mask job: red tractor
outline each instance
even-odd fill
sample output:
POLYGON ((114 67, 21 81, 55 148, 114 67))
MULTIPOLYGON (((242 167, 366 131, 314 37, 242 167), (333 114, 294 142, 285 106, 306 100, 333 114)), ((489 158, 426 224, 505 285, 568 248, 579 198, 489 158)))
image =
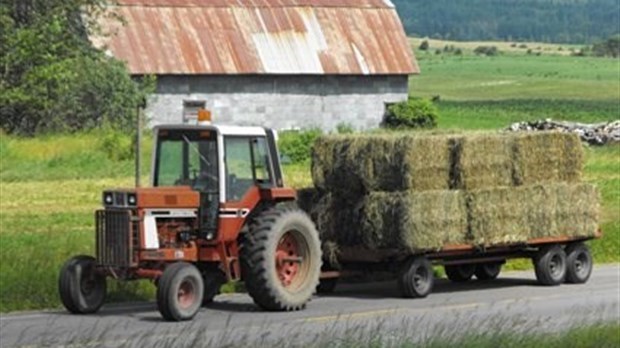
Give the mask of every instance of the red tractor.
POLYGON ((102 305, 106 295, 106 278, 121 280, 152 279, 157 287, 157 307, 166 320, 176 321, 192 319, 203 305, 212 301, 224 282, 243 279, 250 296, 259 307, 271 311, 289 311, 302 309, 311 298, 319 282, 321 266, 321 250, 318 232, 310 218, 295 205, 296 191, 284 186, 274 130, 257 127, 237 127, 203 124, 195 126, 160 126, 156 128, 152 169, 152 188, 103 191, 103 209, 96 212, 96 257, 78 256, 67 261, 60 272, 59 290, 62 302, 69 312, 80 314, 95 313, 102 305))

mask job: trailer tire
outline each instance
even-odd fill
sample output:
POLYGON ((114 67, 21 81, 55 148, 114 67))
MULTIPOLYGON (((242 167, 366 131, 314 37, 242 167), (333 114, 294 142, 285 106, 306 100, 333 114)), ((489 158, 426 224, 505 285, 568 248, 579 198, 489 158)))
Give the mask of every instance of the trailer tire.
POLYGON ((460 283, 469 281, 473 276, 476 270, 475 264, 462 264, 460 265, 448 265, 444 266, 444 268, 446 275, 450 281, 460 283))
POLYGON ((103 304, 106 296, 106 279, 105 275, 95 272, 96 261, 93 257, 81 255, 71 258, 65 263, 61 269, 59 277, 59 292, 61 301, 66 309, 70 312, 76 314, 89 314, 97 312, 103 304))
POLYGON ((475 275, 478 280, 493 280, 497 278, 500 274, 503 263, 501 262, 490 262, 486 263, 476 264, 475 275))
POLYGON ((418 256, 417 257, 413 257, 406 261, 402 270, 398 278, 398 283, 402 296, 406 298, 423 298, 430 294, 433 288, 434 282, 433 268, 431 264, 425 256, 418 256))
POLYGON ((159 280, 157 291, 157 306, 163 318, 168 321, 180 321, 191 320, 197 313, 201 306, 204 293, 204 284, 202 276, 198 269, 194 265, 183 262, 179 262, 167 266, 159 280))
POLYGON ((584 243, 575 243, 568 246, 565 251, 567 255, 567 264, 566 283, 578 284, 582 284, 587 282, 591 275, 593 266, 593 259, 589 249, 584 243))
POLYGON ((538 282, 543 285, 552 286, 558 285, 564 282, 566 275, 567 266, 566 252, 558 245, 549 245, 551 246, 542 247, 533 259, 534 263, 535 271, 538 282))
POLYGON ((257 305, 265 310, 272 311, 293 311, 303 309, 310 300, 318 285, 322 261, 321 246, 318 233, 314 224, 305 212, 291 205, 281 205, 269 209, 258 215, 250 226, 249 232, 244 236, 240 251, 241 270, 249 294, 257 305))

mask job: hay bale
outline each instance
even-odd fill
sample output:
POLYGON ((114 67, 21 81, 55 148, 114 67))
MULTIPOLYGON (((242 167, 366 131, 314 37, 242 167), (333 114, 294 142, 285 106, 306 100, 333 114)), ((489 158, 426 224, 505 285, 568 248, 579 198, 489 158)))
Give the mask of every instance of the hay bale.
POLYGON ((459 191, 433 191, 419 192, 411 191, 391 193, 385 192, 374 192, 364 197, 360 202, 353 203, 333 194, 321 194, 318 190, 307 189, 297 193, 299 198, 313 204, 299 203, 300 207, 309 213, 316 225, 324 245, 330 244, 330 251, 339 250, 333 246, 363 247, 374 250, 383 249, 392 249, 412 251, 423 250, 437 250, 447 244, 462 244, 466 242, 467 218, 463 193, 459 191))
POLYGON ((559 236, 564 235, 576 237, 591 237, 595 235, 599 228, 600 208, 601 196, 596 186, 589 184, 559 184, 554 186, 556 191, 556 196, 557 200, 555 216, 556 228, 550 236, 559 236))
POLYGON ((466 199, 469 218, 469 237, 471 243, 481 246, 489 246, 519 243, 524 243, 530 239, 561 236, 580 237, 593 236, 597 229, 598 223, 599 199, 597 190, 594 186, 587 184, 571 184, 559 183, 554 184, 527 186, 512 188, 497 188, 471 191, 467 193, 466 199))
POLYGON ((453 139, 453 152, 452 188, 468 190, 474 190, 489 187, 513 186, 514 167, 513 162, 513 137, 502 134, 471 134, 453 139))
POLYGON ((396 193, 386 193, 382 192, 372 193, 366 197, 361 213, 361 237, 365 246, 373 248, 388 248, 412 251, 427 250, 437 250, 446 245, 464 243, 467 230, 467 215, 464 202, 464 194, 459 191, 432 191, 420 192, 409 191, 396 193))
POLYGON ((485 246, 525 242, 529 237, 528 209, 530 205, 528 193, 525 189, 495 188, 469 191, 466 200, 469 219, 469 237, 472 244, 485 246))
POLYGON ((529 185, 553 181, 568 182, 580 182, 582 175, 582 170, 584 163, 584 154, 582 145, 578 135, 571 133, 543 132, 533 134, 523 133, 514 136, 515 185, 529 185))
POLYGON ((577 135, 568 133, 549 132, 522 134, 472 134, 453 138, 453 167, 451 177, 451 187, 455 189, 474 190, 495 187, 525 186, 549 182, 577 182, 581 180, 584 157, 582 145, 577 135))
POLYGON ((438 190, 449 188, 451 155, 449 137, 445 136, 419 135, 404 134, 374 134, 329 136, 318 138, 313 148, 312 174, 314 183, 317 188, 335 193, 353 199, 357 199, 371 191, 438 190))

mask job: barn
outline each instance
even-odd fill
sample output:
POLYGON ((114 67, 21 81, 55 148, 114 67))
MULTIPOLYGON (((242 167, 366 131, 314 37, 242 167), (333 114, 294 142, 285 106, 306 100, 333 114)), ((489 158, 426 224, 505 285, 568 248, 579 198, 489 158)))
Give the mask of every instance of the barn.
POLYGON ((118 0, 110 9, 114 16, 106 16, 100 24, 105 35, 92 39, 95 44, 125 63, 133 76, 156 75, 157 90, 148 101, 146 112, 150 125, 193 122, 198 108, 206 107, 211 110, 217 123, 267 126, 279 129, 291 129, 315 127, 331 130, 342 124, 361 129, 376 127, 382 120, 387 104, 407 100, 409 75, 420 72, 395 8, 389 0, 118 0))

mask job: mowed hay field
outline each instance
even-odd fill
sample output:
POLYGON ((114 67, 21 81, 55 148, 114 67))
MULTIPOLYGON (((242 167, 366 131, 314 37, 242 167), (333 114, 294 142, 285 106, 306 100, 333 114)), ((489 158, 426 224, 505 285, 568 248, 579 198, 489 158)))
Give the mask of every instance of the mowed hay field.
MULTIPOLYGON (((92 254, 94 247, 94 210, 100 206, 101 191, 108 188, 133 186, 133 162, 106 146, 101 139, 109 137, 102 131, 89 134, 20 139, 0 134, 0 311, 59 307, 56 285, 58 269, 69 256, 77 254, 92 254)), ((595 122, 620 118, 618 100, 619 91, 618 78, 620 71, 617 60, 574 57, 558 55, 527 56, 521 52, 508 53, 495 57, 476 57, 466 50, 461 58, 447 54, 436 55, 432 44, 428 54, 417 52, 423 74, 411 78, 411 93, 415 96, 440 96, 440 128, 489 130, 505 128, 510 122, 532 119, 549 118, 595 122), (558 76, 550 76, 552 71, 558 71, 558 76), (517 78, 519 83, 506 83, 517 78)), ((591 243, 597 262, 620 262, 620 145, 602 148, 586 148, 584 181, 598 185, 603 197, 602 229, 605 234, 603 239, 591 243)), ((143 282, 123 287, 111 283, 111 300, 152 299, 154 287, 143 282)), ((285 166, 286 183, 297 188, 312 185, 309 162, 285 166)), ((148 173, 149 160, 146 156, 142 173, 148 173)), ((144 154, 148 155, 150 147, 145 145, 144 154)))

